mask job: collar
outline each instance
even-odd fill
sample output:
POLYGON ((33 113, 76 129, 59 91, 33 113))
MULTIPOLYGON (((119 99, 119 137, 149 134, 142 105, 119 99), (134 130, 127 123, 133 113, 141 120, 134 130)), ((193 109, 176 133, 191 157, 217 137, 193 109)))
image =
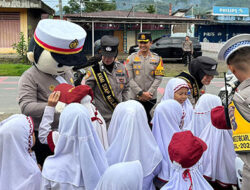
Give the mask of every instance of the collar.
MULTIPOLYGON (((144 57, 141 52, 141 50, 139 50, 138 53, 139 56, 143 56, 144 57)), ((146 57, 148 56, 152 56, 152 54, 149 50, 148 53, 146 57)))
POLYGON ((247 79, 240 83, 239 87, 238 85, 238 90, 240 91, 246 88, 246 87, 250 86, 250 78, 247 79))

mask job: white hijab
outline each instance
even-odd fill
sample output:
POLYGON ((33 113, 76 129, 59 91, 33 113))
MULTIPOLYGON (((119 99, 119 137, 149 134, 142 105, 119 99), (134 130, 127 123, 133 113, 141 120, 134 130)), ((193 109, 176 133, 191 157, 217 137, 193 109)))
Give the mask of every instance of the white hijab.
POLYGON ((143 172, 142 167, 139 161, 137 160, 138 161, 124 162, 118 163, 111 166, 106 170, 99 182, 95 190, 141 190, 142 188, 143 176, 143 172))
POLYGON ((211 118, 210 114, 212 109, 218 106, 222 105, 221 100, 218 96, 210 94, 205 94, 201 96, 195 106, 195 108, 192 120, 187 128, 187 129, 191 130, 194 135, 198 137, 199 137, 202 131, 211 120, 211 118))
POLYGON ((40 188, 41 178, 41 172, 37 164, 33 159, 29 150, 33 145, 33 130, 34 126, 31 118, 21 114, 16 114, 5 120, 0 123, 0 189, 9 189, 22 190, 27 189, 32 190, 36 190, 40 188))
MULTIPOLYGON (((185 80, 178 78, 173 78, 168 81, 168 82, 165 89, 164 95, 161 100, 162 101, 170 99, 174 99, 174 93, 180 89, 183 88, 187 88, 189 89, 188 85, 185 80)), ((191 103, 188 98, 187 98, 185 102, 182 104, 184 120, 184 124, 183 128, 187 128, 185 127, 191 122, 193 113, 193 107, 191 103)))
POLYGON ((90 95, 86 95, 81 101, 81 104, 85 106, 88 110, 91 117, 92 118, 96 117, 97 119, 93 121, 92 122, 93 125, 96 131, 98 136, 99 136, 101 142, 104 147, 105 151, 108 147, 108 145, 107 130, 105 121, 95 106, 91 103, 91 99, 92 99, 90 95))
POLYGON ((115 109, 109 126, 108 133, 108 138, 110 146, 106 153, 107 159, 110 165, 121 162, 140 160, 143 170, 143 176, 145 177, 151 174, 162 160, 162 155, 158 146, 150 130, 147 120, 146 112, 142 105, 138 102, 134 100, 130 100, 125 102, 119 103, 115 109))
POLYGON ((235 165, 236 154, 234 148, 232 137, 232 130, 224 130, 218 129, 210 122, 202 132, 200 137, 207 145, 207 151, 203 155, 201 159, 203 166, 203 175, 207 177, 212 181, 222 182, 222 184, 237 184, 237 179, 235 165))
POLYGON ((104 150, 96 133, 92 125, 88 111, 83 105, 75 103, 71 103, 65 108, 60 116, 59 125, 59 138, 57 144, 55 148, 54 155, 47 158, 44 164, 42 173, 43 177, 51 181, 59 183, 70 184, 77 187, 85 187, 86 190, 93 190, 96 186, 100 178, 108 166, 104 150))
POLYGON ((172 165, 168 152, 168 147, 174 133, 179 132, 181 131, 180 127, 182 115, 183 114, 181 105, 176 101, 171 99, 163 101, 156 107, 152 121, 153 128, 152 129, 153 134, 160 148, 161 152, 163 156, 162 165, 162 169, 160 173, 159 172, 158 177, 166 181, 170 180, 171 169, 171 165, 172 165))
POLYGON ((213 190, 213 189, 210 185, 204 178, 200 172, 198 163, 190 168, 188 168, 189 170, 189 172, 185 171, 188 169, 186 168, 182 168, 181 165, 175 162, 172 165, 172 172, 171 178, 168 183, 161 188, 161 190, 186 190, 190 189, 191 183, 191 179, 192 181, 192 190, 213 190))

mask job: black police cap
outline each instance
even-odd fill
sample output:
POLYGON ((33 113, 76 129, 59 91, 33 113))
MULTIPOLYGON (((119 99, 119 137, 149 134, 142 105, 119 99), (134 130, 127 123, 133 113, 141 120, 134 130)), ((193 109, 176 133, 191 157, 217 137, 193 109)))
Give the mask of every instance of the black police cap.
POLYGON ((200 69, 206 74, 211 76, 218 75, 217 68, 218 63, 213 59, 209 57, 204 56, 200 56, 196 58, 190 63, 190 67, 194 67, 197 71, 200 69))
POLYGON ((103 56, 112 57, 116 57, 117 55, 119 42, 118 38, 113 36, 107 35, 106 35, 101 38, 101 53, 103 56))
POLYGON ((137 37, 138 42, 147 42, 152 41, 151 33, 149 32, 140 32, 142 33, 138 33, 138 39, 137 37))

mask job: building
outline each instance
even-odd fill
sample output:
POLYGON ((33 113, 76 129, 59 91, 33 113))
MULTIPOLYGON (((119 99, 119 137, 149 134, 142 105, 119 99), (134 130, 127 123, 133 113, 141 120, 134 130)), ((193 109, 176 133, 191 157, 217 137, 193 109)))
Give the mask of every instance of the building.
POLYGON ((15 53, 15 49, 14 51, 11 45, 19 41, 20 32, 23 32, 24 36, 27 42, 28 37, 32 36, 37 24, 41 18, 41 14, 45 13, 52 15, 54 14, 54 10, 48 6, 40 0, 1 0, 0 3, 0 53, 15 53))
POLYGON ((171 35, 171 25, 185 24, 189 23, 198 24, 206 24, 207 20, 203 19, 199 19, 180 17, 166 15, 152 14, 143 12, 123 11, 117 11, 106 11, 89 13, 75 14, 69 14, 64 16, 68 19, 67 20, 78 24, 84 28, 87 32, 87 37, 85 41, 84 50, 87 54, 94 53, 94 49, 93 45, 95 41, 99 39, 104 35, 112 35, 117 36, 120 42, 119 47, 119 52, 128 53, 129 47, 136 44, 136 37, 138 32, 143 31, 150 31, 152 35, 153 40, 164 35, 171 35))
POLYGON ((214 5, 213 10, 211 13, 206 16, 208 16, 210 20, 210 24, 208 25, 198 25, 196 31, 195 36, 198 37, 200 42, 211 42, 213 43, 224 42, 231 38, 232 37, 238 34, 246 33, 250 33, 250 25, 249 8, 239 7, 221 7, 215 6, 214 5))

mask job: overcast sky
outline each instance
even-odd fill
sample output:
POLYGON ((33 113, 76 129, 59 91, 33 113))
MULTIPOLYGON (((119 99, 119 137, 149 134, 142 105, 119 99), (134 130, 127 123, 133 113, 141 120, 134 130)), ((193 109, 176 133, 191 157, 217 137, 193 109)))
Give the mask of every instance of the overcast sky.
MULTIPOLYGON (((59 10, 58 6, 59 2, 59 0, 42 0, 42 1, 55 10, 59 10)), ((62 7, 66 5, 67 5, 68 0, 62 0, 62 7)))

